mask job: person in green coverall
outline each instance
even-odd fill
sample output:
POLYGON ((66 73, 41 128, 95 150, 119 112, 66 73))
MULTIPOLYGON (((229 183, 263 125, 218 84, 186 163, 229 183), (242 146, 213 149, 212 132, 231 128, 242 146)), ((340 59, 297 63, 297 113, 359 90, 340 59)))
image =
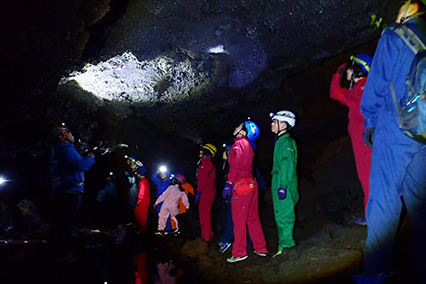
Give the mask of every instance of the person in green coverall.
POLYGON ((272 174, 272 183, 271 190, 273 202, 275 218, 277 226, 279 240, 277 253, 273 256, 274 258, 282 254, 284 248, 289 248, 296 245, 293 235, 294 225, 296 216, 294 208, 299 199, 299 194, 297 188, 297 175, 296 171, 297 159, 297 149, 295 141, 288 132, 295 124, 295 115, 289 111, 280 111, 275 114, 271 114, 272 118, 271 131, 277 135, 275 143, 272 174))

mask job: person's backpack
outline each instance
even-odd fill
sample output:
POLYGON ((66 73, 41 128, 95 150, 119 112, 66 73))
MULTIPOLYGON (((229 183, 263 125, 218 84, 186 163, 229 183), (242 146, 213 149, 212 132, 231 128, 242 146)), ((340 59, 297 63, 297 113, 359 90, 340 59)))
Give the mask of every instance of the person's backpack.
POLYGON ((402 98, 398 103, 395 92, 392 82, 391 81, 390 86, 398 117, 399 127, 404 134, 421 143, 426 144, 426 46, 414 32, 404 25, 396 24, 388 27, 404 40, 404 41, 416 55, 413 60, 408 74, 406 80, 405 92, 402 98))

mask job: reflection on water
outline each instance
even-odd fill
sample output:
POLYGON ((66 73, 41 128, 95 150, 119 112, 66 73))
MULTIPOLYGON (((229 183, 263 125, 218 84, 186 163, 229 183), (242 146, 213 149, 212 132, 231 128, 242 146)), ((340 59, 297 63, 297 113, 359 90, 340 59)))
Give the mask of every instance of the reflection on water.
POLYGON ((94 284, 129 284, 162 283, 169 284, 187 282, 182 280, 184 273, 178 267, 167 250, 168 246, 156 241, 148 240, 140 237, 118 244, 101 240, 98 245, 82 248, 78 260, 72 263, 56 263, 50 256, 48 244, 39 242, 11 242, 0 245, 0 284, 30 283, 35 284, 81 283, 94 284))
POLYGON ((152 273, 148 273, 147 252, 143 252, 136 255, 133 260, 136 269, 134 274, 135 278, 135 284, 144 284, 148 283, 161 284, 175 284, 180 277, 183 273, 182 270, 178 269, 171 260, 166 262, 160 262, 155 264, 155 269, 152 273))

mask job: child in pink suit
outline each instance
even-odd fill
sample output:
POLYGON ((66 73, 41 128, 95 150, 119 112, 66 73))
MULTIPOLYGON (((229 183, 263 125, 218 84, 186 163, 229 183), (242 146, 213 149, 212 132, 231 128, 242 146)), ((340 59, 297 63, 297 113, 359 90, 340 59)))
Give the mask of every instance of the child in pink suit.
POLYGON ((185 207, 189 210, 189 202, 184 190, 181 186, 182 182, 182 178, 181 175, 177 175, 172 179, 172 183, 166 190, 166 191, 159 196, 154 205, 155 208, 159 203, 164 202, 161 208, 159 215, 158 226, 156 234, 159 235, 163 235, 167 220, 169 216, 176 224, 176 229, 171 232, 174 233, 179 233, 178 221, 176 217, 179 213, 179 199, 181 199, 185 207))

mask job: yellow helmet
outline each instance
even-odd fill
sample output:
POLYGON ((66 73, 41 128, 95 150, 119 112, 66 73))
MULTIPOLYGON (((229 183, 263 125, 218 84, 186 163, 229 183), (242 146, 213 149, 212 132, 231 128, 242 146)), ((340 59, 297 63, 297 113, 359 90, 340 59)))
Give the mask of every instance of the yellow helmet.
POLYGON ((217 152, 217 148, 212 144, 208 143, 206 144, 205 144, 200 148, 205 149, 207 149, 212 155, 213 158, 217 152))

